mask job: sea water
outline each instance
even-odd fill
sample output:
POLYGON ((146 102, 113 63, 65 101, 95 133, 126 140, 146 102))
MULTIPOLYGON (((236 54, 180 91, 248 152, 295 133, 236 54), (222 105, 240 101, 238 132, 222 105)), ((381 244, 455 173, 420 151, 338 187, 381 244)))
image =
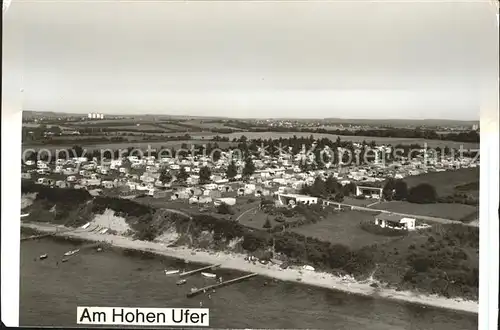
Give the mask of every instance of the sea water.
MULTIPOLYGON (((86 244, 73 241, 64 241, 46 238, 21 242, 20 326, 75 326, 77 306, 166 308, 171 307, 210 308, 210 326, 220 328, 305 328, 328 329, 379 329, 383 330, 398 329, 437 329, 441 330, 478 329, 477 314, 466 313, 371 297, 367 297, 294 283, 278 281, 260 276, 201 295, 190 298, 185 297, 191 287, 200 287, 214 283, 214 279, 203 278, 200 274, 188 278, 185 285, 177 285, 178 275, 165 276, 164 269, 191 270, 200 265, 186 264, 183 261, 112 248, 97 252, 95 248, 83 249, 63 264, 61 260, 64 253, 86 244), (38 260, 39 255, 47 253, 48 259, 38 260)), ((213 271, 226 280, 244 275, 238 271, 218 269, 213 271)))

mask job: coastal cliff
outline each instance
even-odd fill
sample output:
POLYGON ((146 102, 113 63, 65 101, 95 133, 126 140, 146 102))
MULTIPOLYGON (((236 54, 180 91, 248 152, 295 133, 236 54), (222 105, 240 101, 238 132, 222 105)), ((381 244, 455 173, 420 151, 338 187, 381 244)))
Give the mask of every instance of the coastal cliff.
POLYGON ((106 236, 159 244, 176 249, 204 250, 213 253, 236 253, 240 255, 253 255, 262 260, 278 259, 289 265, 313 265, 317 271, 338 276, 348 275, 355 279, 376 287, 391 289, 395 292, 407 291, 440 296, 444 298, 456 298, 477 301, 478 293, 478 276, 477 255, 471 255, 471 251, 478 248, 478 229, 459 225, 442 225, 428 233, 425 243, 419 245, 402 238, 390 244, 371 245, 358 249, 351 249, 347 246, 323 241, 291 232, 272 233, 268 231, 248 228, 236 222, 205 214, 183 214, 164 209, 144 205, 131 200, 107 197, 92 197, 84 190, 56 189, 32 185, 23 187, 23 193, 33 201, 22 211, 30 214, 21 221, 28 223, 46 223, 75 228, 91 223, 108 229, 106 236))

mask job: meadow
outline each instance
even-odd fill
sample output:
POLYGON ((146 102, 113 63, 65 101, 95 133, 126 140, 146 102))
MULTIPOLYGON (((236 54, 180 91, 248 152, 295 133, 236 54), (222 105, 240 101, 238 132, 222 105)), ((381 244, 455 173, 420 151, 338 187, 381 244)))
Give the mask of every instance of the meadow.
POLYGON ((450 170, 442 172, 432 172, 419 175, 406 177, 405 180, 409 187, 424 183, 430 184, 434 186, 439 196, 445 196, 452 195, 457 189, 463 192, 472 192, 470 193, 478 192, 478 185, 474 185, 479 181, 479 168, 464 168, 456 170, 450 170))
POLYGON ((326 219, 313 224, 307 224, 290 230, 308 237, 312 237, 335 244, 342 244, 348 246, 353 249, 361 248, 361 247, 377 243, 380 244, 389 242, 397 238, 384 236, 373 234, 364 230, 360 226, 360 222, 370 221, 374 221, 374 215, 378 212, 348 211, 343 211, 330 214, 326 219))
POLYGON ((384 202, 371 206, 372 209, 385 210, 397 213, 410 214, 455 220, 461 220, 465 219, 474 220, 468 218, 474 217, 478 210, 478 207, 469 205, 454 203, 417 204, 411 203, 404 201, 391 201, 387 202, 384 202))
MULTIPOLYGON (((259 202, 254 203, 249 203, 246 205, 236 204, 239 209, 238 213, 236 214, 234 218, 237 219, 240 224, 250 228, 261 230, 265 230, 263 227, 267 219, 269 218, 272 227, 282 224, 274 220, 276 216, 269 215, 262 211, 258 209, 259 202)), ((299 219, 298 217, 291 217, 289 218, 285 217, 285 222, 290 222, 295 221, 299 219)), ((232 208, 235 209, 235 207, 232 208)))

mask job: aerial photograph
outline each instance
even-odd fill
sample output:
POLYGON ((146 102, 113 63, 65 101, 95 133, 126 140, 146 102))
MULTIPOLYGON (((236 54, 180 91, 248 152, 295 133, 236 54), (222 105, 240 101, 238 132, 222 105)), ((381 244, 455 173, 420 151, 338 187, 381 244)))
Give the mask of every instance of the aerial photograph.
MULTIPOLYGON (((480 118, 482 78, 498 66, 498 29, 489 3, 425 2, 245 2, 241 1, 131 2, 112 1, 12 2, 4 14, 5 34, 22 45, 22 56, 11 70, 20 77, 22 109, 19 324, 23 326, 82 326, 112 323, 76 311, 81 306, 132 308, 181 308, 188 325, 221 328, 340 329, 477 329, 479 308, 479 226, 480 118), (195 313, 199 309, 209 309, 209 319, 199 322, 195 313)), ((147 325, 138 311, 120 325, 147 325)))

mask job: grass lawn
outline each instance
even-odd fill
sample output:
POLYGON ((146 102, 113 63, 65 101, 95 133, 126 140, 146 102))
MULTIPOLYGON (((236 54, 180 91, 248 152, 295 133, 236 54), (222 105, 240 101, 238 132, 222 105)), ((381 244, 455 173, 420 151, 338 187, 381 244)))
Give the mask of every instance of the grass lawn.
POLYGON ((376 243, 386 243, 398 238, 396 237, 390 237, 373 234, 361 229, 360 223, 366 221, 370 221, 374 219, 374 215, 369 212, 353 211, 345 211, 332 214, 324 220, 314 224, 305 225, 291 230, 295 232, 306 236, 315 238, 333 243, 343 244, 353 249, 359 248, 376 243))
MULTIPOLYGON (((238 220, 239 223, 245 226, 252 228, 261 230, 265 230, 263 227, 265 223, 268 216, 265 212, 258 210, 258 202, 254 204, 249 204, 250 206, 245 210, 234 216, 234 219, 237 219, 240 214, 241 216, 238 220), (249 210, 246 212, 244 211, 249 210)), ((283 224, 274 220, 276 216, 269 215, 269 217, 272 227, 283 224)), ((284 217, 286 222, 291 222, 299 220, 300 218, 296 216, 292 217, 284 217)))
POLYGON ((401 201, 391 201, 389 202, 383 202, 372 206, 373 209, 385 210, 400 213, 410 214, 455 220, 461 220, 464 218, 468 217, 477 212, 478 208, 474 206, 462 204, 445 203, 427 204, 418 204, 401 201))
POLYGON ((443 196, 452 195, 456 191, 460 191, 464 192, 464 188, 469 192, 478 192, 478 185, 474 184, 479 181, 479 168, 463 168, 455 171, 433 172, 415 176, 411 176, 404 179, 407 183, 409 188, 422 183, 427 183, 433 185, 436 189, 439 196, 443 196))

